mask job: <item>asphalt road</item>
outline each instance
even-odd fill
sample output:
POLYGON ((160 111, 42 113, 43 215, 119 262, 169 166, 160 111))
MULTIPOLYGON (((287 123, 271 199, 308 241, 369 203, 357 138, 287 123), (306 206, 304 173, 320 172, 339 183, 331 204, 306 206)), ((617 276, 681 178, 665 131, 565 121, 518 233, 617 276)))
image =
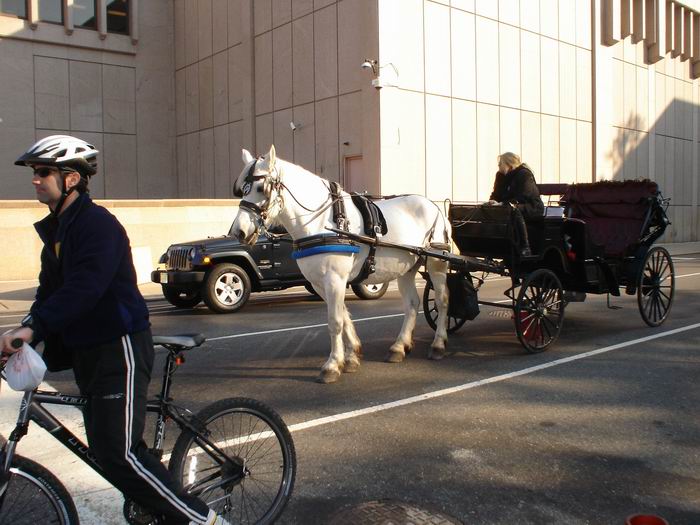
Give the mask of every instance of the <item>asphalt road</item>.
MULTIPOLYGON (((466 524, 624 524, 627 515, 652 512, 675 525, 700 523, 700 389, 697 382, 700 375, 700 255, 676 258, 676 298, 670 317, 662 327, 649 328, 641 320, 634 297, 612 298, 621 309, 607 309, 605 296, 594 296, 568 307, 560 340, 550 350, 538 355, 526 355, 515 336, 510 315, 485 306, 478 317, 449 338, 448 358, 436 363, 425 358, 433 333, 421 315, 416 326, 414 350, 402 364, 389 364, 382 361, 402 322, 400 298, 395 286, 379 301, 361 301, 348 291, 347 302, 363 344, 364 360, 358 374, 345 374, 337 384, 323 385, 314 381, 329 351, 325 305, 300 288, 277 293, 257 294, 243 310, 233 315, 215 315, 202 306, 192 310, 176 310, 163 301, 150 301, 154 334, 202 332, 210 338, 204 349, 193 351, 176 377, 174 393, 177 400, 195 409, 224 397, 243 396, 259 399, 274 407, 292 429, 298 457, 298 471, 293 497, 280 522, 290 524, 332 523, 342 509, 373 500, 397 500, 446 514, 466 524)), ((496 279, 483 286, 480 299, 499 301, 509 281, 496 279)), ((58 390, 73 390, 70 372, 50 376, 47 381, 58 390)))

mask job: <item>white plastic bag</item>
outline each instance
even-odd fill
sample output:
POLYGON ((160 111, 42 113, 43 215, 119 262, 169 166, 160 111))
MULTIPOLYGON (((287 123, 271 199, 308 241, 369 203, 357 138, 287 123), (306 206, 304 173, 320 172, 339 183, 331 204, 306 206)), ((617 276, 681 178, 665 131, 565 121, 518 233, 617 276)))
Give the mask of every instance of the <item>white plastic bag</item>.
POLYGON ((43 379, 47 368, 41 356, 30 346, 25 342, 22 347, 18 352, 11 354, 6 364, 4 371, 8 385, 14 390, 19 391, 29 391, 38 387, 43 379))

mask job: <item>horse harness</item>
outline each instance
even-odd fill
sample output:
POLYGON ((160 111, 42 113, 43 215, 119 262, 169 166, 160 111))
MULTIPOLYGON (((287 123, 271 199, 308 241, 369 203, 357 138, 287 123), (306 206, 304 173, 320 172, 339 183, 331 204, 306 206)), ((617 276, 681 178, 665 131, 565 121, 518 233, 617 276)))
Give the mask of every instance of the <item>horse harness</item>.
MULTIPOLYGON (((255 216, 259 225, 269 239, 279 239, 282 235, 270 232, 264 224, 273 190, 279 191, 284 185, 278 175, 271 180, 271 173, 255 176, 254 174, 258 159, 252 163, 247 172, 240 191, 233 191, 236 196, 242 197, 250 193, 253 183, 257 180, 264 179, 263 193, 266 199, 262 206, 242 199, 238 207, 246 209, 255 216)), ((298 259, 321 253, 359 253, 359 248, 357 243, 341 235, 317 234, 294 241, 292 259, 298 259)), ((379 207, 375 204, 373 200, 393 198, 397 195, 379 198, 356 193, 352 193, 351 197, 363 220, 365 233, 375 240, 388 232, 386 221, 379 207)), ((333 180, 328 186, 333 209, 333 219, 339 230, 350 232, 341 186, 333 180)), ((369 252, 358 275, 349 284, 356 284, 365 280, 376 271, 376 244, 369 244, 369 252)), ((429 234, 430 238, 436 226, 435 222, 429 234)), ((293 199, 297 199, 290 193, 293 199)))
MULTIPOLYGON (((357 243, 340 235, 318 234, 297 240, 293 243, 294 251, 292 256, 295 260, 320 253, 359 253, 359 248, 357 243)), ((353 202, 362 216, 365 227, 365 232, 375 238, 387 232, 386 222, 380 209, 368 198, 359 194, 351 194, 353 202)), ((333 218, 338 230, 349 232, 349 226, 341 186, 333 180, 329 185, 329 193, 331 198, 333 210, 333 218)), ((368 276, 376 271, 376 264, 375 257, 376 249, 375 245, 369 245, 369 252, 359 273, 349 284, 356 284, 366 280, 368 276)))

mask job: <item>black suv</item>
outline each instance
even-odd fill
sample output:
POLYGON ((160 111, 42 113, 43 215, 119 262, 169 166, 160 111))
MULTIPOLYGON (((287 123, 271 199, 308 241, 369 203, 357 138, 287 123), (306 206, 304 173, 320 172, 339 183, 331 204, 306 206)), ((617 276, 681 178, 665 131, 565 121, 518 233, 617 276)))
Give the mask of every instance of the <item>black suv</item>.
MULTIPOLYGON (((244 306, 252 292, 279 290, 295 286, 305 286, 310 293, 316 294, 309 282, 305 280, 295 260, 291 258, 292 238, 283 231, 274 231, 285 235, 275 241, 261 236, 253 246, 244 245, 231 235, 210 238, 171 245, 159 261, 159 268, 151 273, 151 281, 161 284, 164 298, 178 308, 192 308, 203 300, 210 309, 218 313, 235 312, 244 306)), ((379 285, 352 285, 353 292, 362 299, 378 299, 384 295, 388 287, 386 283, 379 285)))

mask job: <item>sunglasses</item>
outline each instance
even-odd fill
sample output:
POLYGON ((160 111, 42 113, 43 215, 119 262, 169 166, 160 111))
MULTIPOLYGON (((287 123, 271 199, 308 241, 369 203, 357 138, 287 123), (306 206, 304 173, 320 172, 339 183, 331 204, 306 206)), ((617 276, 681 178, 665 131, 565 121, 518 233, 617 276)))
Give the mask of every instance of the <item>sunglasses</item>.
POLYGON ((35 176, 39 176, 41 178, 45 178, 49 176, 58 171, 62 173, 71 173, 73 170, 68 170, 50 167, 42 167, 38 168, 34 168, 33 172, 35 176))

